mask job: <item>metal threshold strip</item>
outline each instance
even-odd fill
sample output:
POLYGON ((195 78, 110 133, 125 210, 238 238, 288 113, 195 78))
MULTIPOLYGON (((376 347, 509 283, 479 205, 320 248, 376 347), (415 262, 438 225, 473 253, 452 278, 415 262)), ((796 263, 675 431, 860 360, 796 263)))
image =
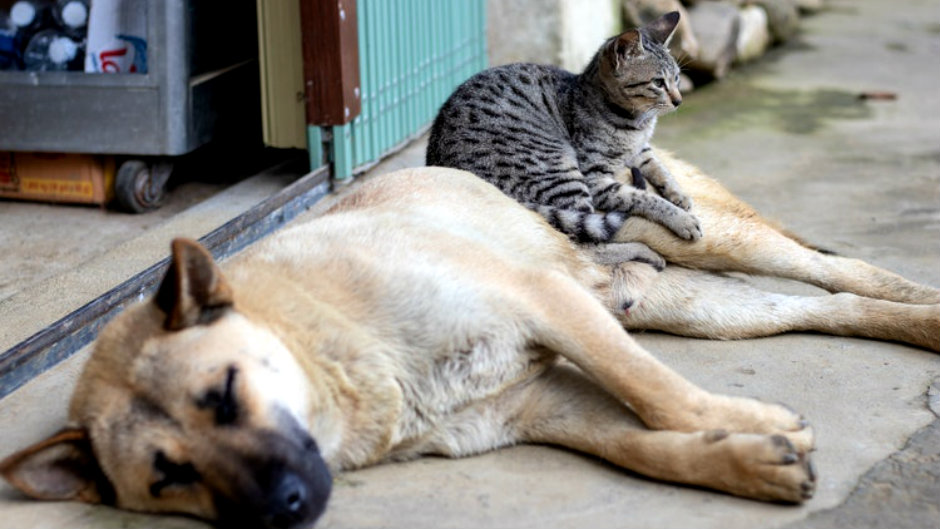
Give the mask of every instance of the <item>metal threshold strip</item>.
MULTIPOLYGON (((169 256, 153 265, 4 352, 0 354, 0 398, 5 397, 38 375, 66 359, 93 340, 108 321, 127 306, 152 293, 156 288, 169 264, 169 256)), ((309 173, 201 238, 200 242, 219 260, 227 257, 283 225, 307 209, 330 191, 330 173, 327 165, 309 173)))

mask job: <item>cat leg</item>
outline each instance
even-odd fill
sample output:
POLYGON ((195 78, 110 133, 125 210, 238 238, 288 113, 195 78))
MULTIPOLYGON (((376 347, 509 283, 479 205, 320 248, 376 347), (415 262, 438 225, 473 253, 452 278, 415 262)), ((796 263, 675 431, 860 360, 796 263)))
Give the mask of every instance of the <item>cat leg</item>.
MULTIPOLYGON (((743 280, 713 273, 670 265, 646 286, 642 301, 627 311, 613 311, 627 329, 658 330, 680 335, 713 339, 737 339, 769 336, 791 331, 812 331, 843 336, 854 336, 907 343, 940 352, 940 305, 909 304, 869 298, 847 293, 817 296, 795 296, 768 292, 755 288, 743 280)), ((632 288, 628 287, 625 295, 632 295, 632 288)))
MULTIPOLYGON (((702 229, 699 221, 693 214, 678 207, 667 200, 653 193, 625 185, 609 177, 592 179, 589 184, 596 209, 607 211, 620 211, 632 218, 641 217, 665 227, 684 241, 696 241, 702 239, 702 229)), ((630 239, 617 237, 617 241, 630 242, 630 239)), ((619 233, 623 233, 622 227, 619 233)))
POLYGON ((640 152, 631 164, 633 181, 637 181, 636 171, 641 177, 651 184, 662 197, 686 211, 690 211, 692 207, 692 200, 680 187, 678 183, 665 166, 658 161, 652 152, 651 148, 647 146, 640 152))
POLYGON ((642 243, 605 243, 601 244, 586 244, 581 247, 589 253, 596 264, 611 266, 629 262, 637 262, 644 263, 656 269, 656 271, 661 271, 665 268, 666 262, 661 256, 642 243))
POLYGON ((566 358, 582 369, 588 376, 621 402, 630 406, 647 426, 653 429, 693 432, 703 430, 722 429, 733 432, 784 436, 802 453, 813 448, 813 431, 801 417, 782 405, 764 403, 753 399, 712 394, 700 388, 663 364, 642 348, 622 327, 596 298, 567 275, 553 271, 514 278, 512 297, 527 324, 526 334, 532 347, 550 350, 566 358))
POLYGON ((701 222, 704 238, 690 242, 679 241, 659 224, 635 217, 628 218, 614 240, 643 242, 671 262, 692 268, 720 271, 733 271, 793 279, 814 285, 831 292, 848 292, 867 297, 907 303, 934 304, 940 302, 940 290, 910 281, 898 275, 856 259, 824 254, 809 248, 772 224, 714 180, 707 177, 690 165, 657 152, 660 160, 665 162, 683 190, 690 194, 695 204, 693 211, 701 222))
POLYGON ((802 453, 782 435, 730 433, 725 430, 684 432, 664 430, 652 431, 645 429, 633 413, 570 366, 555 366, 535 380, 502 398, 513 399, 511 404, 499 403, 502 409, 512 409, 512 418, 507 423, 512 432, 511 437, 521 442, 554 444, 602 458, 619 466, 656 479, 711 488, 748 498, 799 503, 812 497, 817 480, 807 453, 802 453))

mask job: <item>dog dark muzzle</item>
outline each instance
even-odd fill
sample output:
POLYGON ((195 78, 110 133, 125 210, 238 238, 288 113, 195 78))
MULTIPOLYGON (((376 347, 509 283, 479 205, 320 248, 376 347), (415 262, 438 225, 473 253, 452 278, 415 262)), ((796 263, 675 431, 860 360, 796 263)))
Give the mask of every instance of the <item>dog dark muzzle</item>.
POLYGON ((332 487, 332 477, 313 439, 305 434, 286 436, 277 434, 263 433, 258 446, 265 447, 262 455, 232 455, 226 466, 233 472, 226 472, 226 484, 218 488, 214 497, 218 518, 216 522, 219 527, 237 527, 271 529, 297 529, 311 527, 324 512, 332 487))

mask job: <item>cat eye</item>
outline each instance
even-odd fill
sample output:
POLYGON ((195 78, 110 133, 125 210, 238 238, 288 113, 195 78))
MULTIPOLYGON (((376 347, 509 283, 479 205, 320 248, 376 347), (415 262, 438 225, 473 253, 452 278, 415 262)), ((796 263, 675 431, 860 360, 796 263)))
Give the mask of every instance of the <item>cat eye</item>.
POLYGON ((665 87, 665 80, 662 78, 656 78, 651 81, 654 86, 661 88, 665 87))
POLYGON ((238 370, 234 366, 230 366, 227 371, 225 383, 222 389, 209 389, 196 403, 197 407, 204 409, 212 409, 214 412, 214 420, 217 425, 228 425, 234 423, 237 418, 239 409, 236 398, 234 385, 235 381, 235 376, 238 370))
POLYGON ((163 477, 150 485, 149 491, 152 497, 156 497, 160 496, 164 488, 174 485, 189 485, 199 481, 203 478, 191 463, 178 464, 168 459, 163 451, 158 450, 155 455, 153 464, 154 470, 163 477))

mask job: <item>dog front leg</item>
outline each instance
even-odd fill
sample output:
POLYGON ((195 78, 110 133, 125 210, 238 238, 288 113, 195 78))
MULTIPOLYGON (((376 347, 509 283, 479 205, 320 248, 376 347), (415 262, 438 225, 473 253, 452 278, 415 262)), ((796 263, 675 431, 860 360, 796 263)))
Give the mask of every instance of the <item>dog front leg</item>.
POLYGON ((680 335, 713 339, 737 339, 763 337, 790 331, 813 331, 842 336, 855 336, 907 343, 940 352, 940 305, 923 305, 900 303, 862 297, 846 293, 817 296, 792 296, 760 290, 739 279, 671 265, 652 280, 643 292, 642 301, 630 310, 619 312, 618 317, 627 329, 658 330, 680 335))
POLYGON ((546 274, 530 278, 529 288, 519 293, 531 294, 528 316, 532 326, 530 335, 533 345, 547 348, 574 362, 602 387, 635 410, 637 414, 649 428, 690 432, 715 429, 723 429, 735 432, 785 435, 800 451, 809 451, 813 445, 813 431, 799 415, 782 406, 749 399, 712 394, 698 387, 660 362, 636 343, 598 302, 569 278, 560 274, 546 274))
POLYGON ((518 441, 558 445, 600 457, 622 467, 656 479, 707 487, 750 498, 775 501, 802 502, 812 496, 816 479, 807 454, 801 454, 784 436, 760 434, 732 433, 722 430, 687 432, 647 430, 625 406, 586 379, 582 374, 567 366, 556 366, 512 396, 512 405, 501 409, 516 409, 510 425, 518 441))

